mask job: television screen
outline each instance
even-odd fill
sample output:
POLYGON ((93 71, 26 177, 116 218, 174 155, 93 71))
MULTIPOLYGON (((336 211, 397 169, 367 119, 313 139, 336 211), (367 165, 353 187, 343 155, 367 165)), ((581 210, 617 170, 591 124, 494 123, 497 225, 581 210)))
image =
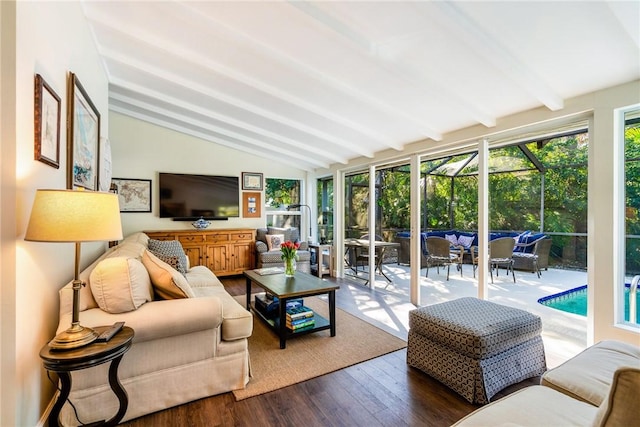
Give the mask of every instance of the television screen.
POLYGON ((160 218, 166 218, 183 219, 188 220, 203 217, 207 219, 221 219, 231 217, 239 217, 239 177, 166 173, 159 173, 159 188, 160 218))

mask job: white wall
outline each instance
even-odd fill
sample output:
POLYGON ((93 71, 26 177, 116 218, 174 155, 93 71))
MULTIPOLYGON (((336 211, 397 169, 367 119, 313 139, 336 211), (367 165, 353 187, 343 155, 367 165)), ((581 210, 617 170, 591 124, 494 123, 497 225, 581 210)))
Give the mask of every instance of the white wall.
MULTIPOLYGON (((58 316, 58 289, 73 277, 74 249, 73 244, 52 244, 24 242, 24 235, 36 188, 66 188, 66 139, 67 75, 69 71, 75 72, 102 116, 102 133, 106 134, 108 127, 108 83, 79 2, 17 2, 15 18, 9 17, 16 29, 13 40, 6 40, 3 27, 3 43, 11 43, 15 48, 15 63, 2 61, 2 74, 11 73, 15 99, 3 99, 3 113, 10 110, 15 112, 15 118, 3 115, 3 127, 14 129, 16 135, 10 140, 2 140, 2 211, 3 219, 12 218, 11 233, 2 233, 2 329, 2 362, 15 360, 13 375, 2 377, 3 394, 0 425, 36 425, 54 393, 39 358, 39 350, 55 333, 58 316), (34 75, 40 73, 62 99, 62 111, 60 145, 60 168, 56 169, 34 160, 34 75), (14 170, 11 177, 3 172, 9 169, 14 170), (5 331, 5 326, 13 326, 13 331, 5 331), (16 280, 4 280, 13 275, 16 280)), ((86 264, 104 250, 105 244, 83 244, 82 265, 86 264)), ((3 2, 3 13, 9 9, 3 2)))
MULTIPOLYGON (((152 213, 122 213, 123 232, 125 236, 137 231, 150 230, 183 229, 194 230, 190 222, 179 222, 164 218, 159 218, 158 207, 158 172, 168 172, 235 176, 241 177, 241 172, 256 172, 263 173, 265 177, 306 180, 306 172, 290 165, 260 158, 140 120, 112 112, 110 118, 110 141, 112 149, 113 169, 113 177, 124 178, 152 179, 152 213)), ((262 218, 243 218, 241 212, 240 217, 221 221, 212 221, 210 228, 264 227, 266 223, 264 206, 261 206, 262 218)), ((264 205, 264 190, 261 197, 264 205)))

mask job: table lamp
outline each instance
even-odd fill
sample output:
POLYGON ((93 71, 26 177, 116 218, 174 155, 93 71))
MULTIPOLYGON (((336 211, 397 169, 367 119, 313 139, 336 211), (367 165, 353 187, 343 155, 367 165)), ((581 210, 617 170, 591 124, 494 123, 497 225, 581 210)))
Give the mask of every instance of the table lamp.
POLYGON ((122 238, 122 231, 119 208, 118 196, 112 193, 76 190, 37 190, 30 217, 25 237, 26 241, 47 242, 58 242, 75 243, 75 268, 74 279, 72 283, 73 295, 73 303, 72 322, 70 327, 56 336, 49 344, 54 349, 63 350, 77 348, 93 342, 98 335, 90 328, 81 326, 79 320, 79 303, 81 286, 85 285, 79 278, 80 250, 81 242, 118 240, 122 238))

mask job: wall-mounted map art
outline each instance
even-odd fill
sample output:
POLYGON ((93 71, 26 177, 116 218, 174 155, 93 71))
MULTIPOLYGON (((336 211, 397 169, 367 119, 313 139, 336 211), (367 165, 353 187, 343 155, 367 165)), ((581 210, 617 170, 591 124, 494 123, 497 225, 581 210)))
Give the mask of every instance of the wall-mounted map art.
POLYGON ((75 74, 69 73, 69 90, 68 120, 69 128, 67 139, 68 172, 67 181, 68 188, 82 187, 91 190, 98 190, 99 147, 100 131, 100 114, 75 74))
POLYGON ((117 192, 119 200, 120 212, 151 212, 152 199, 151 186, 152 181, 145 179, 132 179, 112 178, 112 188, 117 192))

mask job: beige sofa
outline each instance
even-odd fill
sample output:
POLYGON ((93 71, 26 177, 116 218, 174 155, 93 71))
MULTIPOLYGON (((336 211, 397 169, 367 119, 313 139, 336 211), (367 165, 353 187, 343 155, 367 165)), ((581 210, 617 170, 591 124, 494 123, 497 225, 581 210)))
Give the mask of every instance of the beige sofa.
POLYGON ((458 427, 515 425, 522 426, 638 426, 640 413, 637 402, 640 389, 640 348, 630 344, 614 341, 602 341, 588 348, 563 364, 546 372, 542 377, 541 384, 522 389, 475 411, 453 425, 458 427))
MULTIPOLYGON (((129 404, 123 421, 204 397, 245 387, 249 379, 249 359, 247 338, 252 334, 253 322, 251 314, 228 294, 216 276, 204 266, 194 266, 183 275, 155 257, 147 250, 149 237, 142 233, 136 233, 109 250, 81 273, 81 278, 87 285, 81 289, 80 306, 80 324, 90 327, 109 325, 121 320, 135 331, 132 348, 125 354, 119 368, 119 377, 128 394, 129 404)), ((118 402, 107 382, 108 363, 93 368, 74 372, 72 376, 73 385, 70 399, 77 409, 79 419, 83 424, 110 418, 117 412, 118 402)), ((58 333, 70 327, 72 312, 72 290, 70 282, 60 290, 60 315, 58 333)), ((62 410, 61 421, 66 425, 79 424, 68 402, 62 410)))

